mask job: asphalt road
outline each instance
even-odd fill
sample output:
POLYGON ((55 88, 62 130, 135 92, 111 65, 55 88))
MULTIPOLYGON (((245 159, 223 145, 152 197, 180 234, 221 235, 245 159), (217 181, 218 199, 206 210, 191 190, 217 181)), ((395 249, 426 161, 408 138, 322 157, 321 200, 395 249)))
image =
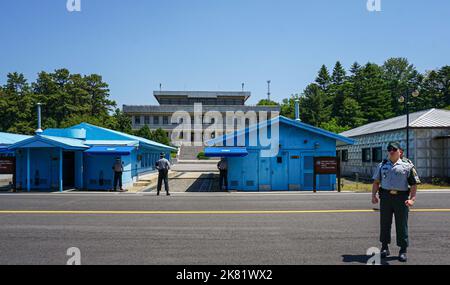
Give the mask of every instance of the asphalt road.
MULTIPOLYGON (((76 247, 81 250, 81 264, 163 264, 216 265, 317 264, 365 264, 368 258, 366 252, 368 248, 378 246, 378 213, 371 211, 370 194, 330 193, 306 194, 277 193, 257 194, 223 193, 174 193, 171 197, 163 196, 156 197, 154 193, 128 194, 80 194, 0 194, 0 264, 67 264, 67 248, 76 247)), ((410 233, 411 245, 408 264, 450 264, 450 211, 439 212, 432 209, 450 209, 450 192, 428 193, 420 192, 416 209, 425 212, 412 212, 410 216, 410 233)), ((394 258, 388 258, 383 264, 401 264, 394 258)), ((394 244, 390 250, 397 255, 397 248, 394 244)), ((393 226, 393 240, 395 243, 395 231, 393 226)))

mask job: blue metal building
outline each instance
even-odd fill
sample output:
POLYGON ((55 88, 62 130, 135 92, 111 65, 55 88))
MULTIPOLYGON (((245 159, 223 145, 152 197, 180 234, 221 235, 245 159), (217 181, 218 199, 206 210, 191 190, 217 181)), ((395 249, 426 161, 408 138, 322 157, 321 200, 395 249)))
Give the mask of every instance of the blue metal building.
POLYGON ((155 163, 161 152, 165 152, 170 160, 170 153, 174 148, 142 138, 84 123, 65 129, 48 129, 34 136, 19 141, 7 148, 16 154, 16 188, 29 190, 56 189, 61 191, 66 188, 75 189, 100 190, 110 190, 113 186, 113 175, 112 166, 116 158, 121 158, 124 165, 123 181, 124 187, 129 187, 138 179, 139 175, 155 171, 155 163))
MULTIPOLYGON (((304 123, 299 120, 293 120, 280 116, 271 120, 225 136, 209 141, 210 147, 205 150, 205 155, 212 157, 226 157, 228 161, 228 190, 251 191, 309 191, 314 190, 314 157, 336 157, 336 142, 340 141, 353 145, 353 140, 304 123), (271 138, 272 127, 277 125, 279 132, 279 151, 271 156, 262 155, 262 151, 268 149, 262 146, 259 135, 263 127, 267 127, 267 132, 271 138), (249 142, 250 134, 257 135, 257 143, 251 146, 249 142), (238 147, 238 141, 245 138, 245 146, 238 147), (235 147, 227 147, 231 145, 235 147)), ((336 190, 336 174, 331 174, 316 176, 316 190, 336 190)))

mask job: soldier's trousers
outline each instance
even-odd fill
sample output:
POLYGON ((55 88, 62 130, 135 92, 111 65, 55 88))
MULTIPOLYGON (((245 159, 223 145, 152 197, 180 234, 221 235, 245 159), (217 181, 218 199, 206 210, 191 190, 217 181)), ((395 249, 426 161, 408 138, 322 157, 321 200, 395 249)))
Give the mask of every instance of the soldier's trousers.
POLYGON ((404 204, 409 197, 409 193, 406 192, 395 195, 390 194, 386 191, 380 191, 380 224, 381 228, 380 235, 380 242, 384 245, 391 244, 391 234, 392 218, 394 214, 395 220, 396 229, 397 245, 401 248, 405 249, 409 246, 408 233, 408 220, 409 208, 404 204))
POLYGON ((158 180, 157 189, 157 193, 160 193, 162 187, 162 183, 164 180, 164 184, 166 192, 169 193, 168 173, 168 170, 161 170, 159 171, 158 180))

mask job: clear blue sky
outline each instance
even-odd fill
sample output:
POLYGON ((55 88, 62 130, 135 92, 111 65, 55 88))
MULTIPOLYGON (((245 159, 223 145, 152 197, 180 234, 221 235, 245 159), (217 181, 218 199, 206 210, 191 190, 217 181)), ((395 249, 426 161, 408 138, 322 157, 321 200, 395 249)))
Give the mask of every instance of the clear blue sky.
POLYGON ((246 83, 246 90, 252 91, 252 98, 248 103, 253 104, 266 96, 266 80, 271 79, 273 98, 278 100, 300 92, 313 80, 322 63, 332 68, 337 59, 347 68, 355 61, 362 63, 369 61, 381 64, 389 57, 407 57, 421 72, 450 64, 450 0, 381 0, 382 12, 369 12, 366 8, 366 0, 126 0, 81 0, 82 11, 70 13, 66 10, 66 0, 0 0, 0 85, 5 83, 7 72, 23 72, 31 82, 39 71, 52 71, 58 68, 67 68, 74 73, 99 73, 110 86, 112 98, 121 104, 156 104, 151 92, 158 89, 161 82, 165 90, 240 90, 242 81, 246 83))

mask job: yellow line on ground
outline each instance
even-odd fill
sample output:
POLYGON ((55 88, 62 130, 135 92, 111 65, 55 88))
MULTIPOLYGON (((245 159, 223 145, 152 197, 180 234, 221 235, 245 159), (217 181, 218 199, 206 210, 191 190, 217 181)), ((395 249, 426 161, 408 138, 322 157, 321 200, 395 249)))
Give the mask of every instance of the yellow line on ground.
MULTIPOLYGON (((237 210, 235 211, 229 210, 231 211, 82 211, 84 210, 74 211, 28 210, 6 210, 0 211, 0 215, 10 214, 37 215, 91 215, 240 215, 263 214, 317 214, 326 213, 330 214, 339 213, 371 213, 378 212, 378 210, 372 209, 368 209, 364 210, 266 210, 244 211, 237 210)), ((445 213, 450 212, 450 209, 412 209, 411 212, 430 213, 438 213, 436 212, 445 213)))

